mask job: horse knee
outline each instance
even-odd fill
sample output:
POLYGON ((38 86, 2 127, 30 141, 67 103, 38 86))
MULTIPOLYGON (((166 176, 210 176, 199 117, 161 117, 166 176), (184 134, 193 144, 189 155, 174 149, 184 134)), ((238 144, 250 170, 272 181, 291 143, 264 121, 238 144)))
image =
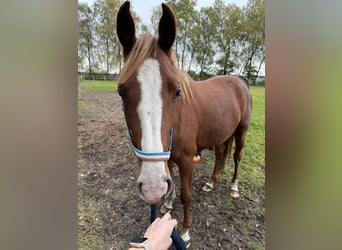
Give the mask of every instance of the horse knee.
POLYGON ((182 195, 181 193, 181 201, 184 206, 188 205, 189 206, 191 202, 191 195, 182 195))

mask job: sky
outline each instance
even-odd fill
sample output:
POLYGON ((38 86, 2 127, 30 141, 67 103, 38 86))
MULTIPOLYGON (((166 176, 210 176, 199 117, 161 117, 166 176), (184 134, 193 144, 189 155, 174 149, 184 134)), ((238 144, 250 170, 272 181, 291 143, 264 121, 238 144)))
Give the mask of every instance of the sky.
MULTIPOLYGON (((154 7, 161 6, 162 0, 131 0, 131 7, 137 14, 142 20, 143 23, 149 26, 149 25, 152 22, 150 21, 154 7)), ((204 6, 209 6, 213 4, 215 0, 197 0, 197 8, 199 9, 204 6)), ((240 7, 246 5, 248 0, 225 0, 225 4, 232 3, 233 3, 240 7)), ((86 3, 91 6, 95 0, 79 0, 79 2, 86 3)))

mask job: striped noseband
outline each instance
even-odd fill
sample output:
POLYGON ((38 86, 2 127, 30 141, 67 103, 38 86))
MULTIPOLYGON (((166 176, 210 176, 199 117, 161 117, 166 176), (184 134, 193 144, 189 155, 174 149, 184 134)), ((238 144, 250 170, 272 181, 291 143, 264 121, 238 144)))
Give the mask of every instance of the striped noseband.
POLYGON ((131 145, 131 148, 134 152, 137 158, 143 161, 165 161, 169 160, 171 154, 172 142, 173 132, 173 128, 171 128, 170 131, 170 140, 169 147, 167 152, 145 152, 141 150, 140 150, 133 145, 132 134, 131 130, 130 129, 128 130, 129 134, 130 141, 131 145))

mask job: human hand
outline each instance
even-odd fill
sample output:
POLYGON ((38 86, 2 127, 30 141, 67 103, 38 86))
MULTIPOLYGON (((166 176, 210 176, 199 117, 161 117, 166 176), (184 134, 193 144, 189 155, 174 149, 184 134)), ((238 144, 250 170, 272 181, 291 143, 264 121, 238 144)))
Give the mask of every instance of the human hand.
POLYGON ((177 224, 177 220, 173 219, 172 218, 170 213, 166 213, 162 218, 156 218, 154 222, 149 226, 144 235, 144 237, 148 238, 150 242, 150 244, 153 250, 165 250, 169 248, 171 246, 172 242, 171 235, 173 230, 176 226, 177 224))

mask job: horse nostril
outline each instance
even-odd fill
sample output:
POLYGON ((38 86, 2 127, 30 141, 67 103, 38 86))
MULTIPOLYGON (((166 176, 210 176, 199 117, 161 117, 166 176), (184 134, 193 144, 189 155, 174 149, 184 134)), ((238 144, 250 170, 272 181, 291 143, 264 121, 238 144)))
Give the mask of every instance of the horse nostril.
POLYGON ((137 185, 137 187, 138 193, 142 193, 142 187, 143 183, 142 182, 138 182, 137 185))
POLYGON ((169 176, 166 180, 167 184, 167 191, 166 196, 168 196, 172 190, 172 180, 169 176))

